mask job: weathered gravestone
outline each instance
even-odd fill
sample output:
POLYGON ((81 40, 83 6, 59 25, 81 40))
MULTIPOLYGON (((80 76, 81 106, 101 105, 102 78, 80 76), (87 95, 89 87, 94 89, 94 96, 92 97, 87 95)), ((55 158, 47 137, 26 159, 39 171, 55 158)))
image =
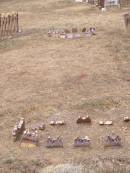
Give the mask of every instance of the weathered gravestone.
POLYGON ((59 137, 56 138, 48 137, 46 147, 49 148, 63 148, 63 142, 61 138, 59 137))
POLYGON ((90 147, 91 143, 91 142, 88 136, 87 136, 83 138, 77 137, 74 141, 74 147, 90 147))

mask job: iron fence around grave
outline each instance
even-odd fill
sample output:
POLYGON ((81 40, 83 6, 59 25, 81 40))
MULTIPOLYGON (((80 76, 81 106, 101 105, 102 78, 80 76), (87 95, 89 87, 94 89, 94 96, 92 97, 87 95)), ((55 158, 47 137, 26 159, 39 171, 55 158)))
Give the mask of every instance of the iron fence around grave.
POLYGON ((3 40, 7 38, 14 37, 12 36, 19 32, 19 18, 18 13, 14 13, 10 14, 6 13, 8 14, 0 14, 0 40, 3 40))
POLYGON ((95 5, 97 5, 98 4, 98 0, 87 0, 88 4, 95 5))
POLYGON ((120 6, 123 7, 130 7, 130 0, 119 0, 120 2, 120 6))
POLYGON ((104 8, 113 7, 115 6, 116 8, 116 6, 122 8, 124 7, 129 8, 130 6, 130 0, 98 0, 98 5, 101 9, 102 8, 106 7, 104 8))

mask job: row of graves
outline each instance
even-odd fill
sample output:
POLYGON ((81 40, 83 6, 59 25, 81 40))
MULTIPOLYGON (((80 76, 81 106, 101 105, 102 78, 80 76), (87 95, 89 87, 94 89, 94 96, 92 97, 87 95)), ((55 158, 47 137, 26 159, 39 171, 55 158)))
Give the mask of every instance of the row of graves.
MULTIPOLYGON (((38 146, 40 146, 39 133, 39 131, 44 131, 46 127, 47 126, 43 123, 36 124, 34 125, 30 128, 26 128, 25 124, 25 120, 24 118, 20 118, 20 119, 15 125, 12 131, 12 134, 14 142, 19 141, 21 147, 26 147, 30 148, 38 146)), ((113 134, 106 136, 106 137, 104 141, 104 147, 120 147, 122 146, 122 142, 120 136, 118 135, 113 134)), ((46 147, 49 148, 62 148, 64 147, 64 143, 62 138, 58 136, 59 137, 54 137, 48 136, 48 137, 46 140, 46 147)), ((77 136, 74 140, 73 142, 73 146, 76 147, 91 147, 91 140, 88 136, 82 137, 77 136)), ((83 117, 80 116, 76 121, 76 123, 82 126, 82 124, 91 124, 92 122, 91 118, 89 116, 83 117)), ((53 127, 59 126, 63 126, 67 125, 65 121, 58 121, 54 120, 49 123, 50 126, 55 126, 53 127)), ((113 121, 99 121, 99 125, 102 126, 109 126, 113 125, 113 121)), ((124 122, 130 122, 130 117, 124 117, 124 122)))
POLYGON ((76 39, 86 37, 91 37, 95 35, 96 35, 96 29, 94 27, 90 27, 88 30, 85 26, 84 28, 78 30, 78 28, 66 29, 58 29, 52 28, 48 30, 48 37, 52 37, 66 39, 76 39))
POLYGON ((84 3, 91 4, 95 4, 99 1, 95 0, 75 0, 76 3, 84 3))
MULTIPOLYGON (((3 40, 8 38, 12 38, 17 35, 18 36, 21 32, 21 30, 19 28, 19 17, 18 13, 8 13, 6 14, 0 14, 0 40, 3 40)), ((96 35, 96 28, 94 27, 86 28, 88 27, 84 27, 80 29, 76 28, 66 29, 60 29, 52 28, 48 30, 48 37, 52 37, 66 39, 77 39, 82 38, 91 37, 96 35)), ((127 14, 124 14, 124 20, 127 32, 128 30, 129 32, 130 20, 130 15, 129 13, 125 13, 127 14)), ((101 1, 103 0, 99 0, 101 1)))
MULTIPOLYGON (((84 27, 80 29, 76 28, 66 29, 58 29, 52 28, 48 30, 48 37, 58 38, 63 39, 75 39, 84 38, 88 38, 92 37, 96 35, 96 28, 94 27, 86 28, 88 27, 84 27)), ((123 13, 123 18, 125 26, 126 31, 129 32, 130 32, 130 13, 125 13, 124 15, 123 13)))
POLYGON ((130 0, 75 0, 76 3, 84 3, 98 6, 99 8, 104 9, 105 8, 106 9, 112 7, 120 7, 118 8, 125 7, 129 7, 130 5, 130 0))

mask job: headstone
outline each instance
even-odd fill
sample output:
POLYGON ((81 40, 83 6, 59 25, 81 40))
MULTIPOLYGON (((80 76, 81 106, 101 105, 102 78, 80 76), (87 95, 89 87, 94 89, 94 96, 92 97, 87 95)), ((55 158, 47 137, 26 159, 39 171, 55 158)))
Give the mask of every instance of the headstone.
POLYGON ((111 135, 110 137, 110 135, 106 137, 105 141, 105 145, 103 146, 108 147, 121 147, 122 146, 121 143, 121 138, 117 135, 113 135, 115 136, 111 135))
POLYGON ((74 147, 90 147, 91 142, 88 136, 87 136, 83 138, 77 137, 74 141, 74 147))
POLYGON ((76 124, 87 123, 91 123, 91 118, 89 116, 83 117, 79 116, 76 122, 78 123, 76 124))
POLYGON ((65 125, 65 122, 60 120, 61 121, 51 121, 50 124, 52 126, 61 126, 65 125))
POLYGON ((17 122, 12 131, 12 135, 14 139, 14 141, 18 140, 23 133, 23 132, 25 129, 25 122, 24 118, 19 118, 21 119, 17 122))
POLYGON ((112 125, 113 123, 113 122, 109 120, 110 121, 99 121, 99 125, 112 125))
POLYGON ((44 130, 45 128, 45 124, 44 123, 41 123, 34 125, 30 128, 33 130, 44 130))
POLYGON ((30 148, 38 146, 39 142, 38 138, 38 134, 37 131, 32 131, 28 129, 26 130, 25 130, 21 139, 21 145, 20 143, 21 147, 29 147, 30 148))
POLYGON ((49 148, 63 148, 63 142, 61 138, 60 137, 54 138, 48 137, 46 147, 49 148))
POLYGON ((124 118, 124 122, 130 122, 130 117, 126 116, 124 118))

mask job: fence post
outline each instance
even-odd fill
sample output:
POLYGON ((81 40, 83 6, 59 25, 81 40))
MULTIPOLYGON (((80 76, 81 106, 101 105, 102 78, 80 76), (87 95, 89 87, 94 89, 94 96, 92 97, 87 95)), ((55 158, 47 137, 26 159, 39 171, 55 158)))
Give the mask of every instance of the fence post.
POLYGON ((8 17, 6 13, 5 20, 5 39, 8 35, 8 17))
POLYGON ((3 40, 5 32, 4 33, 5 23, 5 18, 3 14, 2 15, 2 38, 1 36, 2 40, 3 40))
POLYGON ((1 13, 0 15, 0 41, 1 39, 1 13))
POLYGON ((16 18, 16 22, 17 28, 17 32, 19 32, 19 16, 17 11, 16 18))
POLYGON ((8 33, 10 37, 11 35, 11 15, 9 13, 8 18, 8 23, 9 21, 8 26, 8 33))

